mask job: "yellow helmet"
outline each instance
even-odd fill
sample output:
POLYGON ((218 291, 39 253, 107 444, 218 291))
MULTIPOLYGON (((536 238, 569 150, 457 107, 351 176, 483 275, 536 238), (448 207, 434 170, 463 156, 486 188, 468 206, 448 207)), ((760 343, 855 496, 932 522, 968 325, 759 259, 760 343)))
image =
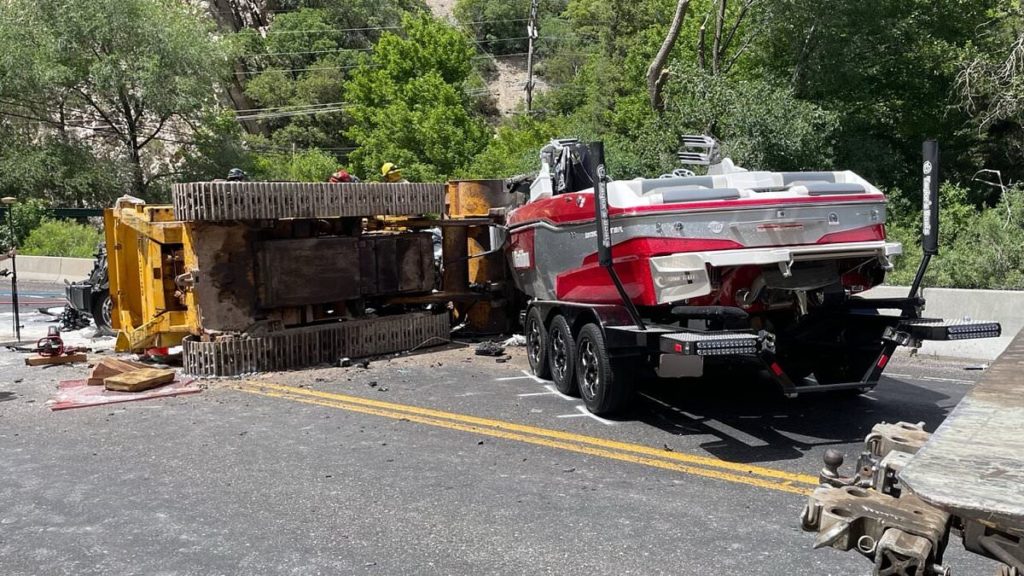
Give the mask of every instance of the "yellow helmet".
POLYGON ((402 175, 399 167, 393 163, 387 162, 381 168, 381 173, 384 181, 393 183, 402 181, 402 175))

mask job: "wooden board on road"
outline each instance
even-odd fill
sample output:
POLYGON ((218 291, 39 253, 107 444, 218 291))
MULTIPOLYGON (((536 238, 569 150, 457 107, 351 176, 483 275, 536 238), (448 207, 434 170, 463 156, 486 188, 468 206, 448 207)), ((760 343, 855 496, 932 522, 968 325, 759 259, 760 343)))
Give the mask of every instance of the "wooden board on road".
POLYGON ((149 367, 143 364, 111 357, 105 357, 98 362, 91 370, 88 380, 88 385, 102 386, 107 378, 132 371, 149 367))
POLYGON ((149 368, 144 368, 105 378, 104 385, 107 390, 130 392, 142 391, 172 382, 177 374, 172 370, 149 368))
POLYGON ((29 366, 36 366, 55 365, 72 363, 87 362, 87 354, 81 353, 57 356, 36 356, 25 358, 25 364, 29 366))

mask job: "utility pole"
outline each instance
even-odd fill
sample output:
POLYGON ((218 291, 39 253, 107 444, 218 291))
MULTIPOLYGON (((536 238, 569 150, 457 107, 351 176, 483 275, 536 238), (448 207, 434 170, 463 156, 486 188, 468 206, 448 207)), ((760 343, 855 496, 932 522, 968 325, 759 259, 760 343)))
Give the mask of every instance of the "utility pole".
POLYGON ((11 245, 9 253, 11 262, 12 303, 14 318, 14 332, 17 342, 21 343, 18 289, 17 280, 16 261, 18 244, 14 226, 13 209, 14 205, 18 200, 13 197, 5 197, 0 200, 6 207, 8 223, 11 241, 11 245))
POLYGON ((535 42, 539 36, 538 32, 537 19, 539 8, 539 0, 531 0, 531 4, 530 13, 527 30, 528 40, 528 80, 526 86, 527 97, 526 98, 528 112, 532 112, 532 100, 534 86, 533 69, 535 50, 535 42))

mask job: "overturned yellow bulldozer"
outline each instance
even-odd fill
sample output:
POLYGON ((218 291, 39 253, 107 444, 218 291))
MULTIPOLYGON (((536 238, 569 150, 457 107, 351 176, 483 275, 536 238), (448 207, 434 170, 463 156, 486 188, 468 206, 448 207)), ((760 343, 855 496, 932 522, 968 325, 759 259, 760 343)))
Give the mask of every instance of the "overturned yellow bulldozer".
POLYGON ((508 296, 500 250, 501 239, 490 231, 502 215, 492 205, 501 201, 503 188, 501 181, 484 183, 419 184, 242 182, 191 183, 174 186, 174 205, 149 205, 127 197, 105 213, 113 328, 118 331, 117 350, 125 351, 182 344, 186 371, 198 375, 228 375, 303 367, 350 357, 390 353, 449 340, 452 314, 500 332, 507 324, 503 303, 508 296), (441 229, 446 231, 443 251, 441 229))

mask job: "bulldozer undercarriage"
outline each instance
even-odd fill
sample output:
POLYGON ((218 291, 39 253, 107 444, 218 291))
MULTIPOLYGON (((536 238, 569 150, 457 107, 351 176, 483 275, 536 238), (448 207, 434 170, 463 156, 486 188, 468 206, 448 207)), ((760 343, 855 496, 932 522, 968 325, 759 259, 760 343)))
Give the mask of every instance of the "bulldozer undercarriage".
MULTIPOLYGON (((449 341, 451 321, 443 299, 475 302, 484 298, 470 292, 467 278, 441 286, 442 264, 435 257, 436 228, 457 230, 465 253, 467 232, 475 226, 487 234, 487 212, 473 214, 474 218, 438 220, 445 213, 447 188, 444 184, 214 182, 175 185, 172 206, 150 206, 124 198, 106 216, 115 329, 119 330, 118 349, 123 351, 182 344, 186 372, 203 376, 228 376, 338 362, 341 357, 362 357, 392 353, 449 341)), ((465 276, 467 256, 456 254, 449 267, 465 276)))

